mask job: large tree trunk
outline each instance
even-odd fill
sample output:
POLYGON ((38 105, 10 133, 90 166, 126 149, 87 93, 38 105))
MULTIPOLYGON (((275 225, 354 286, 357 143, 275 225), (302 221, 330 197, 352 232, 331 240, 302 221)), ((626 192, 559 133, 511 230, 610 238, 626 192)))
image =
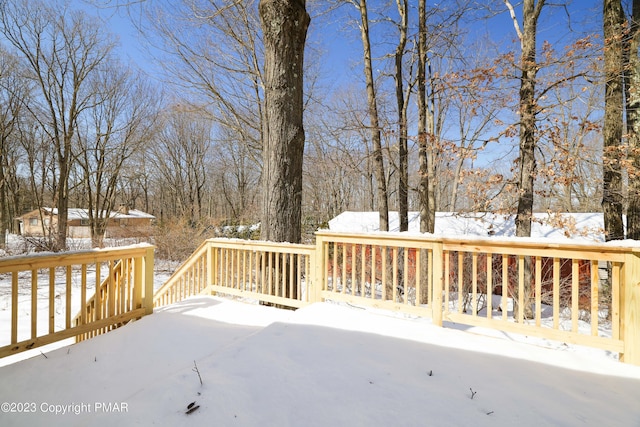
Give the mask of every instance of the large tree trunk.
POLYGON ((367 5, 366 0, 360 0, 359 5, 359 9, 361 17, 361 36, 363 45, 364 59, 364 67, 370 124, 370 129, 373 148, 374 173, 376 178, 377 186, 376 192, 379 215, 379 229, 382 231, 388 231, 389 220, 388 207, 388 198, 384 162, 378 113, 374 78, 373 77, 367 5))
POLYGON ((264 69, 265 117, 263 128, 263 160, 262 183, 263 196, 261 234, 261 239, 297 243, 301 241, 302 168, 305 137, 303 126, 303 60, 305 41, 310 18, 305 9, 305 0, 260 0, 259 10, 264 39, 265 61, 264 69))
MULTIPOLYGON (((306 34, 310 19, 305 9, 305 0, 260 0, 259 9, 265 49, 264 84, 263 156, 262 184, 263 196, 261 235, 263 240, 297 243, 301 242, 302 175, 303 157, 305 138, 303 124, 303 62, 306 34)), ((292 285, 286 272, 290 271, 291 258, 281 255, 276 263, 275 254, 268 254, 267 267, 274 269, 279 265, 274 277, 284 277, 276 285, 275 295, 297 299, 297 287, 292 285)))
POLYGON ((605 47, 604 52, 605 80, 605 110, 603 134, 603 144, 604 148, 603 159, 603 195, 602 206, 604 214, 605 240, 611 240, 624 239, 624 231, 622 219, 622 200, 621 145, 623 126, 623 114, 624 98, 622 77, 623 69, 623 35, 625 18, 620 0, 605 0, 603 10, 603 26, 605 47))
POLYGON ((632 169, 629 175, 627 218, 627 238, 640 240, 640 112, 640 59, 638 52, 640 45, 640 0, 634 0, 633 3, 631 24, 628 44, 625 48, 626 64, 625 71, 626 83, 625 88, 627 101, 626 105, 627 129, 629 148, 628 152, 630 157, 632 169))

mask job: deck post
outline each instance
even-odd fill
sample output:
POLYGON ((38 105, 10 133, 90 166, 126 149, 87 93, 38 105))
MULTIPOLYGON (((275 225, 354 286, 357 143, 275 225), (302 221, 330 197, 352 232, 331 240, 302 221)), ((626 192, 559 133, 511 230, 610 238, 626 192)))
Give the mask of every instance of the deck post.
POLYGON ((433 299, 430 301, 432 313, 432 321, 434 325, 442 326, 443 318, 442 302, 443 290, 443 270, 444 272, 443 264, 444 260, 443 255, 443 245, 442 241, 433 242, 432 269, 429 273, 431 274, 432 291, 433 299))
POLYGON ((146 310, 145 314, 153 314, 154 304, 153 300, 154 298, 154 246, 147 247, 146 253, 144 259, 144 306, 146 310))
POLYGON ((144 274, 143 275, 144 267, 144 260, 142 256, 134 258, 133 297, 133 308, 138 309, 143 307, 145 303, 143 299, 143 290, 144 284, 143 280, 144 274))
POLYGON ((626 363, 632 364, 640 366, 640 253, 634 251, 626 254, 621 276, 620 291, 620 336, 624 344, 624 352, 620 356, 620 360, 626 363))
POLYGON ((218 276, 216 271, 217 263, 214 259, 214 250, 212 242, 208 239, 206 260, 207 264, 207 276, 206 281, 207 281, 205 289, 209 289, 209 295, 215 295, 215 293, 212 289, 212 285, 214 285, 214 278, 218 276))
POLYGON ((315 249, 311 257, 311 266, 310 268, 311 272, 310 276, 311 280, 310 299, 309 303, 322 302, 322 289, 324 281, 324 275, 323 262, 324 256, 323 252, 324 244, 324 239, 317 232, 315 235, 316 240, 315 249))

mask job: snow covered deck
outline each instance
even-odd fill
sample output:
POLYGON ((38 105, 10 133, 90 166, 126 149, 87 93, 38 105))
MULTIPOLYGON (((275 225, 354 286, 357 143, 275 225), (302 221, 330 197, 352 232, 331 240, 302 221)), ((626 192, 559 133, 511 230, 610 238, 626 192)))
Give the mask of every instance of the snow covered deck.
POLYGON ((125 425, 254 426, 303 426, 477 425, 497 426, 586 425, 639 425, 640 415, 636 394, 640 387, 640 367, 617 363, 604 352, 557 344, 554 348, 517 342, 512 336, 490 337, 475 327, 464 331, 433 326, 428 320, 384 315, 380 312, 327 303, 313 304, 294 312, 210 297, 196 297, 158 309, 156 313, 110 333, 21 362, 0 368, 0 401, 27 404, 36 411, 0 412, 0 425, 101 426, 125 425), (186 415, 190 403, 197 409, 186 415))

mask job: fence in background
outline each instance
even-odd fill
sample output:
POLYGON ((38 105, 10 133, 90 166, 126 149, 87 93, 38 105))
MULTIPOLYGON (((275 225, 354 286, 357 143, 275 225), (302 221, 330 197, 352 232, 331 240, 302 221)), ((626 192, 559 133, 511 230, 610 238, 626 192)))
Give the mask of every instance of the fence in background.
POLYGON ((153 313, 153 283, 154 247, 149 245, 119 248, 78 252, 15 257, 0 259, 0 274, 11 280, 10 327, 10 336, 0 338, 0 345, 9 342, 0 348, 0 357, 6 356, 72 337, 83 339, 115 328, 129 321, 153 313), (19 318, 29 322, 19 325, 19 318), (19 312, 26 312, 29 316, 19 316, 19 312), (80 314, 73 316, 78 310, 80 314))

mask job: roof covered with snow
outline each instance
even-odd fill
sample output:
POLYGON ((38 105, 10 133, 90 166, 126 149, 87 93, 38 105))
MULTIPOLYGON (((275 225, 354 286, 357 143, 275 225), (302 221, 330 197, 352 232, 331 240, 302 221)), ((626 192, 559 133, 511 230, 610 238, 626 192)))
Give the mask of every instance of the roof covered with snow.
MULTIPOLYGON (((531 237, 548 239, 593 242, 604 242, 604 222, 602 213, 536 213, 533 220, 531 237)), ((510 237, 515 236, 515 215, 507 215, 491 213, 464 213, 436 212, 435 235, 446 237, 458 237, 462 236, 481 237, 510 237)), ((345 211, 328 222, 330 231, 365 233, 379 231, 379 215, 378 211, 368 212, 345 211)), ((420 229, 420 221, 419 212, 409 212, 409 233, 418 233, 420 229)), ((399 219, 398 212, 389 212, 389 232, 399 232, 399 219)))
MULTIPOLYGON (((154 219, 155 216, 139 210, 133 209, 129 209, 126 214, 119 211, 112 211, 109 216, 111 218, 116 218, 120 219, 129 218, 143 218, 154 219)), ((76 208, 68 208, 68 220, 77 219, 88 219, 89 217, 88 212, 90 211, 88 209, 76 208)), ((53 216, 58 214, 57 208, 51 208, 45 207, 44 210, 51 213, 53 216)))

